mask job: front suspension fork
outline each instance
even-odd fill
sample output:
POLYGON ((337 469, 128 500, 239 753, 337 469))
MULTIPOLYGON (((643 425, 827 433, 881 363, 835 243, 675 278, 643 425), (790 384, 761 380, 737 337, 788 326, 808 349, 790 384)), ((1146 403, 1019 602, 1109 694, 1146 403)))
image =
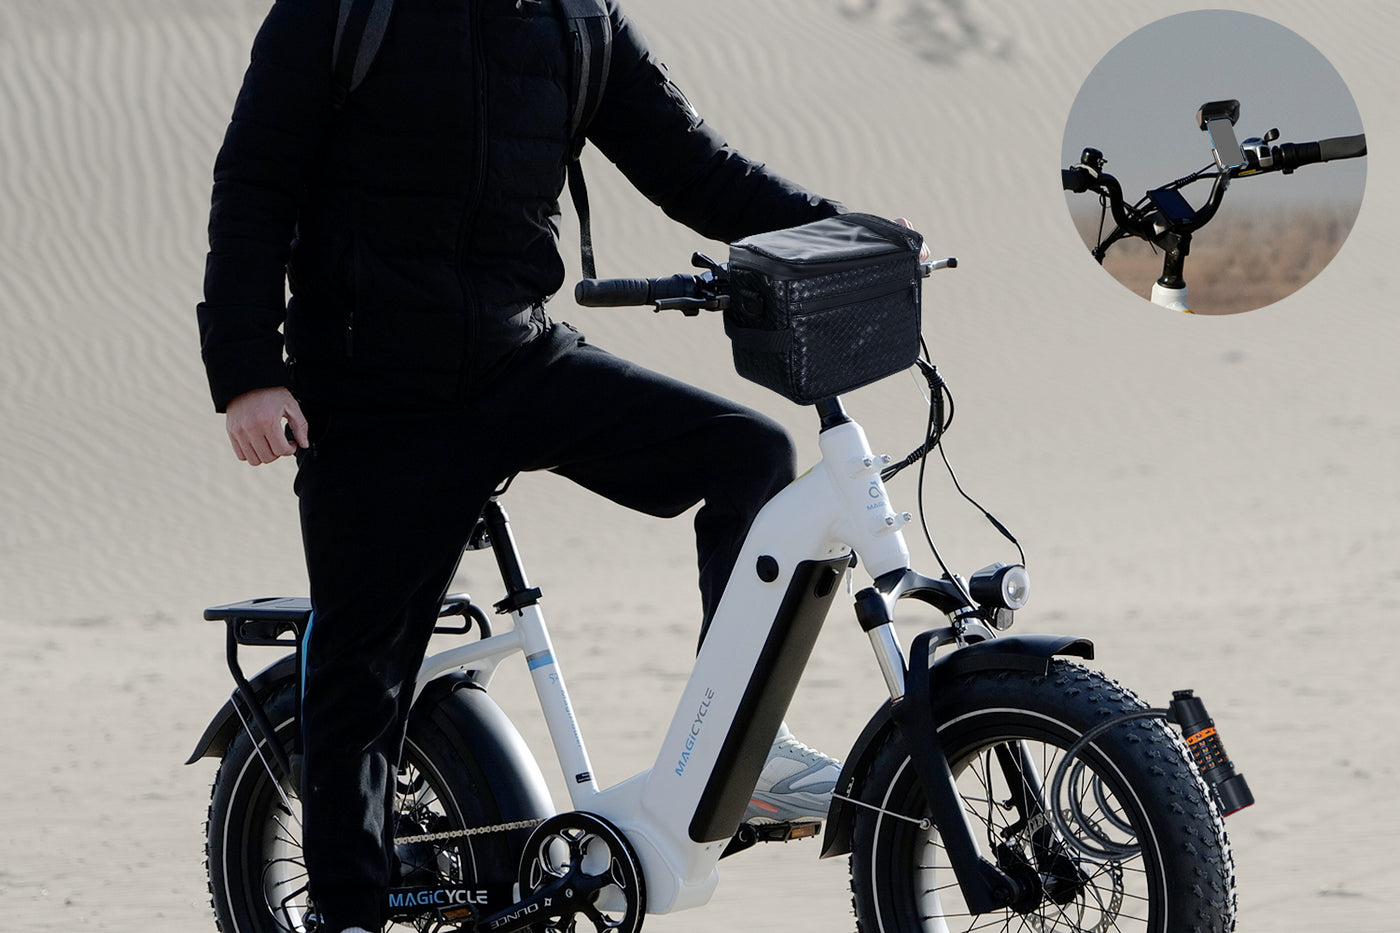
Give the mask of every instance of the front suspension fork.
POLYGON ((891 715, 927 795, 933 822, 937 827, 952 868, 969 910, 973 913, 986 913, 1013 905, 1027 892, 1005 872, 980 854, 933 717, 929 670, 932 639, 937 632, 924 632, 915 638, 910 650, 909 671, 917 673, 906 679, 904 696, 892 702, 891 715))

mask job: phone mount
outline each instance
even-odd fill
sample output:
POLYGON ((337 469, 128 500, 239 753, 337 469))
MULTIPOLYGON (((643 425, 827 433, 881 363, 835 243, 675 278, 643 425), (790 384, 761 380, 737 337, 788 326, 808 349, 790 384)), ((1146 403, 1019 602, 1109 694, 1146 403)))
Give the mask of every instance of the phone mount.
POLYGON ((1235 135, 1233 127, 1240 115, 1240 104, 1238 100, 1221 100, 1204 103, 1197 111, 1196 118, 1199 128, 1210 135, 1215 161, 1221 171, 1228 174, 1247 166, 1247 161, 1235 135))

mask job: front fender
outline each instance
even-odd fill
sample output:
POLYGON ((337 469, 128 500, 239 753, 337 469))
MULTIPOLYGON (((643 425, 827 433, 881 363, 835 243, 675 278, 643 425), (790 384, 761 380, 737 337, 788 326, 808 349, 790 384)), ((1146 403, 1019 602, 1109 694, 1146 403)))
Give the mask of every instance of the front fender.
MULTIPOLYGON (((1090 659, 1094 657, 1093 643, 1083 637, 1042 634, 1026 634, 1001 637, 971 644, 938 656, 927 671, 908 671, 907 677, 921 676, 931 678, 930 695, 950 679, 973 672, 1000 670, 1026 670, 1047 673, 1051 657, 1067 655, 1090 659)), ((882 746, 888 734, 896 728, 892 714, 892 701, 887 700, 874 714, 857 739, 844 764, 830 808, 823 838, 822 859, 851 852, 851 831, 855 813, 861 805, 842 798, 859 799, 860 781, 868 771, 876 750, 882 746)))

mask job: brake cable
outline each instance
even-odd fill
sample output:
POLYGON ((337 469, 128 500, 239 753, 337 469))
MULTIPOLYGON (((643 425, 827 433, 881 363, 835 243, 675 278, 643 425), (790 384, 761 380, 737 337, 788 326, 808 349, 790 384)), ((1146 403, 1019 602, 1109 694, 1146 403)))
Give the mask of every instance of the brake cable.
POLYGON ((922 355, 914 362, 929 386, 929 415, 925 441, 901 461, 881 470, 881 480, 887 482, 904 469, 916 463, 920 464, 917 486, 917 494, 921 524, 927 542, 941 568, 950 578, 954 576, 943 560, 934 542, 927 523, 923 497, 926 457, 931 450, 937 449, 957 492, 983 515, 1017 550, 1023 567, 1026 559, 1023 548, 1009 529, 963 489, 948 459, 941 439, 953 420, 955 405, 951 392, 935 365, 928 361, 928 347, 921 339, 922 355))

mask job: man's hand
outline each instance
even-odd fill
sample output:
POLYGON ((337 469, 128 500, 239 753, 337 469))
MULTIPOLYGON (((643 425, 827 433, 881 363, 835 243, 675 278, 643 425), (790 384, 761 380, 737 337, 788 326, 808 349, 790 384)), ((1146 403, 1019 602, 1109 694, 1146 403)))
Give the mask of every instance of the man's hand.
MULTIPOLYGON (((928 262, 931 258, 931 250, 926 241, 922 243, 919 258, 919 262, 928 262)), ((905 217, 897 217, 895 222, 909 229, 913 229, 913 225, 905 217)))
POLYGON ((238 396, 228 404, 226 412, 226 429, 237 458, 255 466, 271 462, 281 457, 293 454, 298 447, 305 448, 309 446, 307 421, 294 397, 287 388, 278 386, 253 390, 238 396), (295 447, 285 436, 284 421, 290 426, 295 440, 295 447))

